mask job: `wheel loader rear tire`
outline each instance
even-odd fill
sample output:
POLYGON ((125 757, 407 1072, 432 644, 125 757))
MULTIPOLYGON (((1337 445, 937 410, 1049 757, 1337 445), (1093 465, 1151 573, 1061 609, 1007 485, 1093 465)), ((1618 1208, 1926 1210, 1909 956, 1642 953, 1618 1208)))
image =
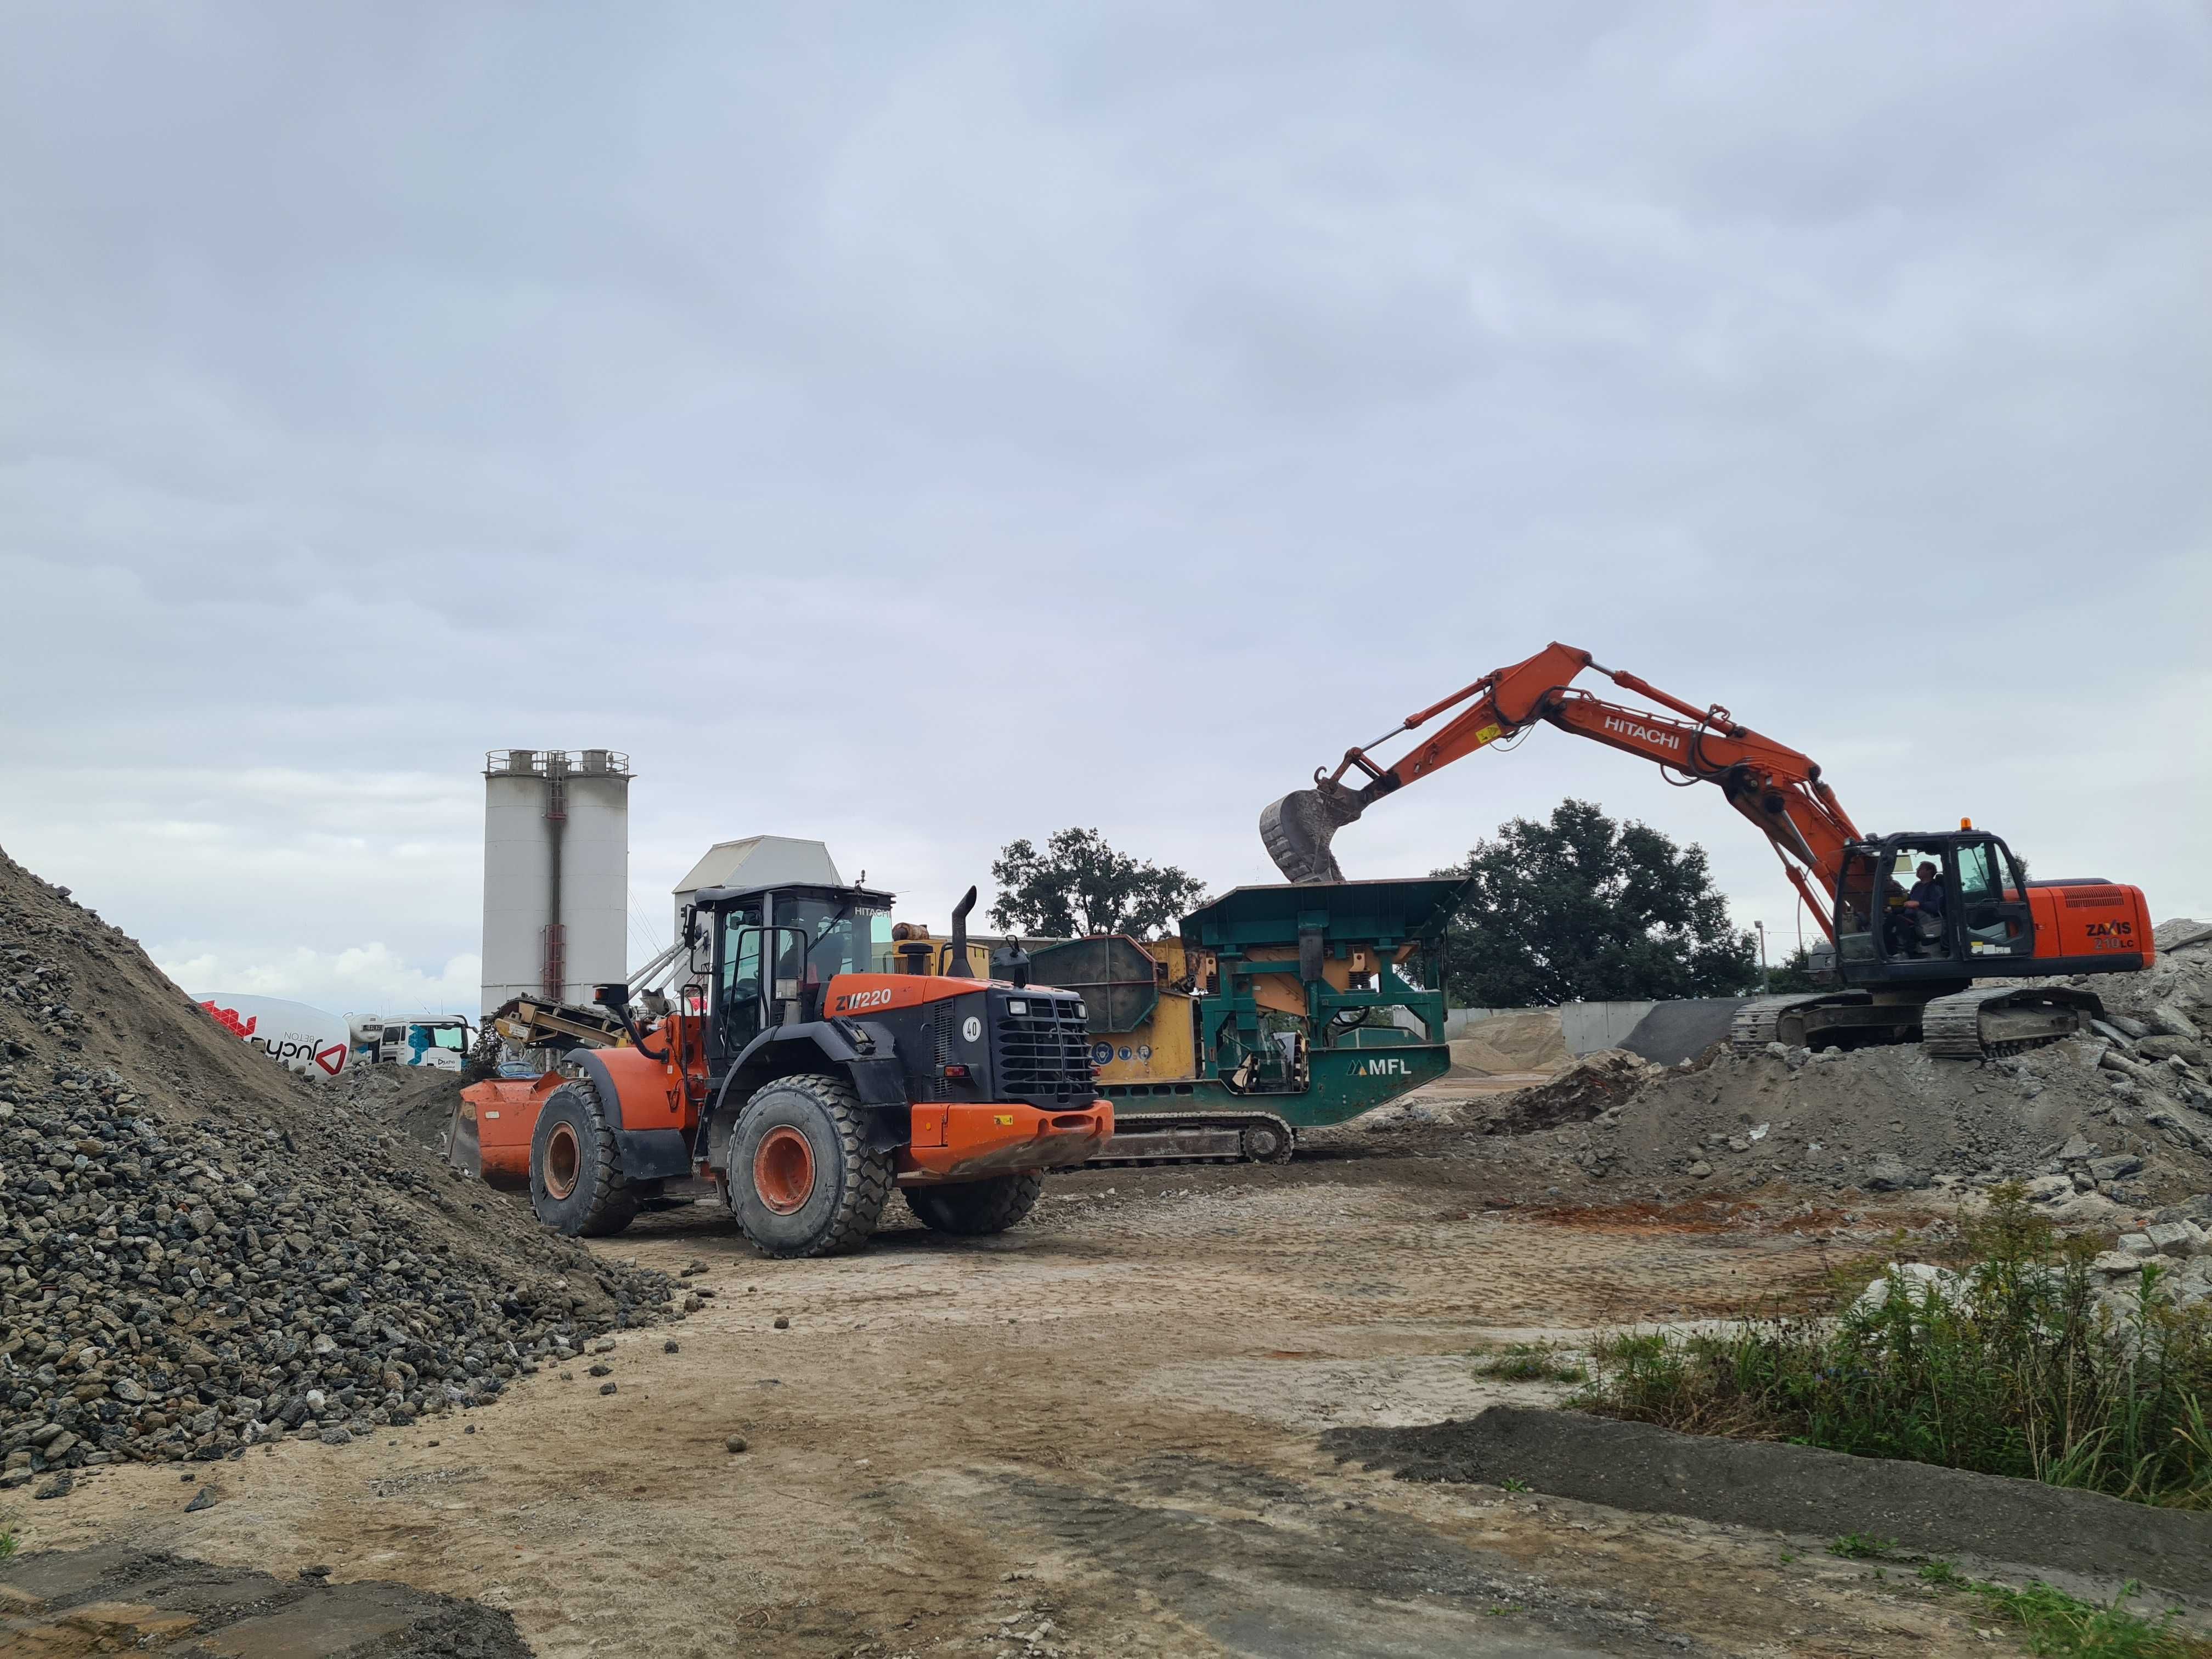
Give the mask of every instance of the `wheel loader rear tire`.
POLYGON ((762 1255, 781 1259, 829 1255, 855 1250, 866 1243, 893 1187, 894 1153, 868 1149, 865 1114, 852 1087, 842 1079, 824 1074, 801 1074, 770 1080, 748 1100, 729 1139, 726 1181, 732 1214, 747 1239, 762 1255))
POLYGON ((594 1085, 579 1079, 562 1085, 546 1098, 532 1133, 529 1184, 532 1206, 541 1221, 568 1237, 603 1237, 618 1233, 629 1225, 637 1213, 637 1195, 623 1171, 615 1139, 594 1085))
POLYGON ((903 1189, 908 1206, 927 1228, 948 1234, 975 1236, 1003 1232, 1027 1217, 1042 1190, 1043 1178, 1042 1172, 1026 1172, 946 1185, 914 1187, 903 1189))

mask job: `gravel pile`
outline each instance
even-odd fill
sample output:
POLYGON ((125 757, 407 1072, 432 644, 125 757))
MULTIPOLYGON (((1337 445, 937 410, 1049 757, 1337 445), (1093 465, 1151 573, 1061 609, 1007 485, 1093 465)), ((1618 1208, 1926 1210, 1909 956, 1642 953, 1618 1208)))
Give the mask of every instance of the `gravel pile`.
POLYGON ((76 1471, 116 1461, 215 1460, 281 1435, 343 1443, 421 1415, 489 1403, 545 1360, 564 1358, 605 1329, 678 1316, 679 1295, 664 1277, 607 1263, 538 1226, 526 1207, 465 1181, 337 1092, 295 1079, 219 1030, 122 935, 0 854, 0 1489, 40 1481, 34 1496, 61 1495, 76 1471))
POLYGON ((2035 1198, 2082 1222, 2185 1200, 2212 1188, 2212 926, 2177 921, 2159 928, 2161 957, 2150 972, 2079 981, 2099 994, 2112 1013, 2091 1037, 1985 1063, 1932 1058, 1915 1046, 1814 1053, 1772 1044, 1759 1055, 1718 1052, 1704 1065, 1661 1068, 1616 1053, 1590 1057, 1542 1087, 1505 1097, 1491 1109, 1492 1121, 1507 1133, 1540 1129, 1559 1137, 1586 1175, 1721 1190, 1745 1190, 1779 1179, 1801 1186, 1884 1191, 2024 1180, 2035 1198))
POLYGON ((339 1078, 317 1085, 357 1111, 380 1121, 394 1134, 417 1146, 434 1150, 439 1147, 464 1084, 459 1073, 434 1068, 350 1063, 339 1078))

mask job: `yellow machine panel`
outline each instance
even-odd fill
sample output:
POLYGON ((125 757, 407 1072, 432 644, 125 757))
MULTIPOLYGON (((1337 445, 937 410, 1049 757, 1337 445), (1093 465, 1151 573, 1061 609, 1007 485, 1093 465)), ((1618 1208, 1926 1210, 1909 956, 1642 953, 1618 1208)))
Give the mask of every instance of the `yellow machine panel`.
POLYGON ((1093 1050, 1101 1083, 1142 1083, 1187 1081, 1196 1078, 1194 997, 1186 993, 1164 989, 1151 1014, 1128 1032, 1103 1034, 1097 1038, 1093 1050), (1102 1050, 1111 1052, 1109 1058, 1099 1058, 1102 1050))
MULTIPOLYGON (((1248 952, 1248 959, 1255 963, 1281 961, 1285 965, 1282 972, 1255 975, 1251 981, 1253 998, 1261 1008, 1302 1017, 1308 1012, 1306 993, 1299 974, 1297 946, 1255 946, 1248 952)), ((1354 978, 1376 974, 1382 952, 1367 946, 1355 946, 1341 956, 1326 956, 1322 963, 1323 979, 1338 993, 1350 993, 1354 978)), ((1395 960, 1405 960, 1411 955, 1411 946, 1395 952, 1395 960)))

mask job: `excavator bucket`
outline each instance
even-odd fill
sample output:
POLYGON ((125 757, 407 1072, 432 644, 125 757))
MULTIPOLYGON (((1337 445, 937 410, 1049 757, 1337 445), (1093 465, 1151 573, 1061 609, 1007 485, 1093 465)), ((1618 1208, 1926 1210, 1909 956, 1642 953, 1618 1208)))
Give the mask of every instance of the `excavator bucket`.
POLYGON ((1297 884, 1344 882, 1345 874, 1329 848, 1336 830, 1358 818, 1364 806, 1355 793, 1341 785, 1319 779, 1314 788, 1294 791, 1264 807, 1260 817, 1260 833, 1271 858, 1289 881, 1297 884))

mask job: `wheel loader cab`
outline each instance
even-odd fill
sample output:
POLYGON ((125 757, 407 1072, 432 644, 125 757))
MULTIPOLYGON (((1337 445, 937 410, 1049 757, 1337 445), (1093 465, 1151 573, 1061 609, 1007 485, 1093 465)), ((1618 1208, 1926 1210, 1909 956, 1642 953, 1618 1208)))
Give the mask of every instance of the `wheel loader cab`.
POLYGON ((824 988, 837 974, 870 971, 878 918, 888 918, 890 896, 857 889, 789 887, 749 893, 711 904, 713 1006, 710 1012, 708 1054, 717 1071, 744 1049, 763 1030, 821 1020, 824 988))
POLYGON ((2001 839, 1984 832, 1966 830, 1928 835, 1899 835, 1847 848, 1838 886, 1834 920, 1842 978, 1851 985, 1956 980, 2014 971, 2008 964, 2035 953, 2035 933, 2025 875, 2001 839))

